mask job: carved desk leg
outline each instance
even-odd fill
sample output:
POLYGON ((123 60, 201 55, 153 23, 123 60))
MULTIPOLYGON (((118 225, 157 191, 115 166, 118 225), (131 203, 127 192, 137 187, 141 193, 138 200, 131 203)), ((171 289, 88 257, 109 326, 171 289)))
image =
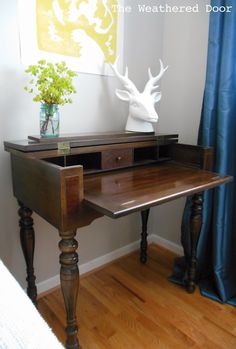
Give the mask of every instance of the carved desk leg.
POLYGON ((19 222, 20 228, 20 236, 21 244, 26 264, 27 270, 27 278, 26 278, 28 285, 27 289, 27 293, 30 298, 35 305, 37 305, 37 291, 35 283, 36 278, 34 274, 33 260, 34 256, 35 238, 33 226, 32 211, 23 204, 22 202, 18 201, 20 208, 18 211, 20 218, 19 222))
POLYGON ((190 233, 191 251, 191 255, 190 259, 188 263, 188 276, 186 288, 189 293, 193 293, 195 289, 195 285, 196 271, 197 265, 196 250, 199 234, 201 229, 202 221, 202 213, 203 199, 203 195, 202 193, 198 193, 193 196, 192 201, 192 210, 190 218, 190 233))
POLYGON ((67 335, 66 346, 67 349, 79 349, 79 342, 77 337, 78 333, 78 328, 76 316, 76 308, 79 285, 78 255, 75 250, 78 248, 78 242, 74 238, 76 234, 76 229, 75 231, 59 232, 62 239, 59 243, 59 247, 61 251, 60 257, 61 271, 60 269, 61 287, 64 299, 67 316, 67 324, 66 331, 67 335))
POLYGON ((148 210, 141 211, 142 225, 141 239, 140 250, 140 262, 142 263, 146 263, 147 259, 147 246, 148 248, 147 241, 147 225, 150 209, 146 209, 148 210))

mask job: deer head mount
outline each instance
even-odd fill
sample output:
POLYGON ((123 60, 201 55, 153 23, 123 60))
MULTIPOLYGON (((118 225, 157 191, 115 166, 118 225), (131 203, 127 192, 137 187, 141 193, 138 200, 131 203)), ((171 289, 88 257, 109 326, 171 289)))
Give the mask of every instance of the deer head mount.
POLYGON ((154 107, 155 103, 159 102, 161 98, 161 92, 155 91, 159 86, 155 84, 161 79, 166 70, 167 70, 168 66, 164 68, 162 61, 160 59, 160 73, 156 76, 152 76, 150 68, 148 70, 149 79, 145 86, 143 92, 139 92, 133 82, 129 79, 128 74, 128 68, 126 66, 125 75, 120 74, 117 68, 118 56, 113 66, 111 63, 111 68, 122 84, 125 90, 116 89, 116 94, 119 99, 129 102, 129 113, 125 129, 128 131, 145 132, 153 132, 154 130, 152 124, 158 122, 158 116, 154 107))

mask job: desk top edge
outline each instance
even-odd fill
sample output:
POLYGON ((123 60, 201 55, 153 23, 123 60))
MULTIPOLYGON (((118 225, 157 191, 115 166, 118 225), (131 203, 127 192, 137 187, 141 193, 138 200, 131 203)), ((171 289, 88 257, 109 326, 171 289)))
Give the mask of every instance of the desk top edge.
POLYGON ((71 148, 106 144, 125 143, 147 141, 154 140, 161 143, 172 142, 178 142, 178 134, 159 134, 149 133, 127 132, 104 132, 102 133, 83 133, 75 135, 61 135, 60 137, 56 138, 47 139, 44 141, 33 140, 34 136, 30 136, 30 138, 25 140, 7 141, 4 142, 5 150, 9 151, 13 150, 18 150, 24 152, 31 152, 45 150, 57 149, 60 142, 69 142, 71 148))

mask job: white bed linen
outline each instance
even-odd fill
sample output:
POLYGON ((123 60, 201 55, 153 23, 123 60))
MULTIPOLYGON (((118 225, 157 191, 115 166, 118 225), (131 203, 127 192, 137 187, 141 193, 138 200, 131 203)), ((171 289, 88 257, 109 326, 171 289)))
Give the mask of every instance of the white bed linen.
POLYGON ((62 349, 64 348, 57 339, 23 290, 4 265, 0 259, 0 349, 62 349))

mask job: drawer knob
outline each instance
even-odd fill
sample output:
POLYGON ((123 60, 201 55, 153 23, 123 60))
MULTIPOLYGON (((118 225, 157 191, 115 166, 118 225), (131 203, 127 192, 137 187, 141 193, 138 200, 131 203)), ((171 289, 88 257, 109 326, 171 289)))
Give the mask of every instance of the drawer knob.
POLYGON ((116 157, 117 162, 118 161, 121 161, 123 159, 121 158, 123 157, 120 156, 116 157))

